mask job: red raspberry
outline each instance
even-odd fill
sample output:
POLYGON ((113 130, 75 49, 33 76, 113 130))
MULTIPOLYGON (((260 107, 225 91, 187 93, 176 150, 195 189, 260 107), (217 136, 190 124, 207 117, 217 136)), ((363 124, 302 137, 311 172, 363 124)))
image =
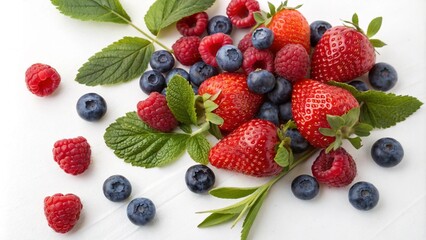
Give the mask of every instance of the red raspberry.
POLYGON ((57 89, 60 83, 61 79, 60 75, 58 73, 55 69, 48 65, 39 63, 37 63, 30 66, 27 70, 25 74, 25 79, 27 87, 32 93, 38 96, 42 97, 50 95, 57 89))
POLYGON ((48 222, 48 225, 54 230, 59 233, 65 233, 71 230, 75 225, 79 219, 81 210, 83 207, 79 197, 73 194, 68 194, 64 195, 60 193, 58 193, 51 196, 47 196, 44 200, 44 212, 48 222))
POLYGON ((232 39, 229 35, 222 33, 216 33, 205 37, 201 40, 199 48, 199 52, 201 55, 202 60, 207 64, 215 67, 219 67, 216 61, 216 54, 219 49, 223 46, 229 44, 233 44, 233 40, 232 39))
POLYGON ((253 47, 252 40, 252 32, 250 32, 245 35, 244 36, 240 41, 238 45, 239 50, 243 53, 250 47, 253 47))
POLYGON ((243 68, 246 74, 248 74, 258 69, 263 69, 273 73, 274 69, 274 58, 273 53, 269 50, 260 50, 253 47, 250 47, 244 52, 243 57, 243 64, 242 68, 243 68))
POLYGON ((59 140, 54 143, 53 153, 54 159, 65 172, 69 174, 76 175, 83 173, 88 167, 90 163, 91 151, 90 145, 84 137, 78 136, 80 137, 59 140))
POLYGON ((147 99, 140 101, 137 105, 137 112, 140 118, 147 124, 151 127, 162 132, 169 132, 178 126, 178 122, 172 113, 167 104, 166 97, 158 92, 151 92, 147 99))
POLYGON ((176 23, 176 27, 179 32, 184 36, 201 36, 204 32, 206 29, 208 22, 208 14, 205 12, 200 12, 184 18, 183 18, 176 23))
POLYGON ((234 25, 238 28, 246 28, 254 26, 256 22, 254 18, 253 13, 254 12, 260 11, 260 7, 258 1, 254 0, 231 0, 227 8, 226 12, 233 25, 234 25))
POLYGON ((187 37, 182 37, 175 42, 172 46, 173 51, 176 58, 180 63, 186 66, 189 66, 201 60, 200 54, 198 50, 200 43, 200 38, 196 36, 189 36, 187 37))
POLYGON ((294 82, 298 80, 302 79, 306 77, 308 73, 310 64, 309 54, 307 53, 305 48, 300 44, 287 44, 276 53, 275 59, 274 64, 275 62, 275 72, 280 76, 290 81, 294 82))
POLYGON ((331 151, 326 154, 324 149, 321 151, 319 156, 317 157, 312 166, 312 172, 314 177, 321 183, 334 187, 343 187, 348 185, 352 182, 356 175, 357 171, 355 162, 350 154, 343 148, 340 148, 335 151, 331 151))

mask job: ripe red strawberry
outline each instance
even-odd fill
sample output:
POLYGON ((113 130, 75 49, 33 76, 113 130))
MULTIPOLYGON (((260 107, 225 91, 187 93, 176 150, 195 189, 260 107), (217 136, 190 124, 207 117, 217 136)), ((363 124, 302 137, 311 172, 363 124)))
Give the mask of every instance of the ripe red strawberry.
POLYGON ((218 127, 223 131, 230 132, 245 122, 253 118, 257 112, 263 100, 262 95, 252 93, 248 88, 245 74, 239 73, 222 73, 208 79, 201 84, 198 91, 199 95, 207 94, 214 95, 220 91, 220 95, 213 101, 220 106, 212 112, 223 118, 224 123, 218 127))
POLYGON ((269 121, 258 119, 254 119, 243 124, 217 143, 210 151, 209 156, 209 161, 213 166, 238 172, 249 175, 260 177, 270 176, 278 174, 283 169, 274 160, 276 153, 275 149, 280 140, 277 134, 277 129, 275 125, 269 121))
POLYGON ((79 136, 79 137, 67 139, 62 139, 55 142, 53 150, 54 159, 65 172, 69 174, 76 175, 83 173, 88 168, 90 164, 91 150, 90 145, 84 137, 79 136))
POLYGON ((49 226, 54 230, 59 233, 65 233, 71 230, 75 225, 79 219, 81 210, 83 207, 79 197, 73 194, 68 194, 64 195, 59 193, 52 196, 47 196, 44 200, 44 212, 49 226))
POLYGON ((345 26, 336 26, 326 31, 316 46, 312 55, 311 74, 311 78, 325 82, 329 81, 348 82, 368 72, 374 66, 376 57, 375 52, 375 47, 381 47, 386 44, 377 39, 368 39, 377 33, 380 28, 381 22, 381 18, 372 19, 373 28, 369 26, 369 31, 367 35, 358 27, 358 18, 355 13, 352 22, 344 21, 352 25, 356 28, 345 26))

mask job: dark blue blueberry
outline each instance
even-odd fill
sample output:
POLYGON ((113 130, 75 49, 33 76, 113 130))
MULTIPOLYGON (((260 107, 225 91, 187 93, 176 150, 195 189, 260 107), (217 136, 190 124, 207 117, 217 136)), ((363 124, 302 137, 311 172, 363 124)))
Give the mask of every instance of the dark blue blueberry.
POLYGON ((242 52, 236 47, 232 45, 223 45, 218 51, 216 55, 216 60, 218 64, 219 67, 223 70, 229 72, 234 72, 238 70, 241 66, 242 65, 243 57, 242 52))
POLYGON ((163 75, 159 71, 155 70, 151 70, 147 71, 141 76, 139 84, 143 92, 149 95, 152 92, 161 92, 164 88, 166 85, 165 79, 163 75))
POLYGON ((218 74, 218 70, 214 67, 203 62, 204 61, 199 61, 190 67, 189 73, 190 79, 193 85, 198 86, 207 79, 218 74))
POLYGON ((181 68, 173 68, 167 75, 165 80, 167 85, 169 82, 173 77, 173 76, 177 74, 181 76, 187 80, 189 81, 189 73, 185 70, 181 68))
POLYGON ((252 34, 252 43, 255 48, 260 49, 260 50, 269 48, 272 44, 274 39, 274 34, 269 28, 261 27, 262 28, 257 28, 252 34))
POLYGON ((370 71, 369 70, 368 78, 371 85, 374 89, 382 91, 387 91, 394 87, 398 79, 398 76, 396 71, 395 68, 390 65, 386 63, 380 62, 382 63, 376 63, 370 71))
POLYGON ((110 201, 117 202, 122 201, 126 199, 130 196, 132 189, 131 185, 127 178, 123 176, 119 175, 113 175, 108 178, 104 181, 103 188, 103 192, 106 198, 110 200, 110 201))
POLYGON ((95 93, 87 93, 80 97, 77 102, 76 107, 78 115, 85 120, 90 121, 96 121, 102 118, 105 114, 107 110, 107 106, 105 101, 104 98, 99 95, 95 93))
POLYGON ((348 198, 353 207, 360 210, 369 210, 375 207, 377 204, 379 200, 379 193, 377 189, 373 184, 366 182, 361 181, 354 184, 349 190, 348 198))
POLYGON ((294 195, 295 196, 300 199, 304 200, 308 200, 312 199, 319 194, 319 184, 315 178, 309 175, 305 175, 300 175, 293 180, 291 184, 291 189, 294 195))
POLYGON ((204 165, 198 164, 199 165, 194 165, 189 168, 186 172, 185 177, 185 181, 187 186, 192 192, 197 193, 202 193, 206 192, 213 187, 213 186, 215 182, 215 175, 213 171, 208 167, 204 165))
POLYGON ((285 134, 288 138, 289 136, 291 140, 290 143, 290 148, 292 149, 293 153, 301 153, 307 150, 310 146, 309 142, 303 137, 297 129, 288 129, 285 134))
POLYGON ((379 165, 383 167, 391 167, 395 166, 400 163, 404 155, 404 151, 402 145, 396 140, 392 138, 381 138, 374 143, 371 149, 371 155, 374 161, 379 165))
POLYGON ((319 21, 315 21, 310 24, 310 38, 311 46, 314 47, 315 47, 325 32, 332 27, 330 23, 326 22, 327 21, 317 20, 319 21))
POLYGON ((281 104, 277 107, 279 107, 279 117, 282 122, 286 123, 288 121, 293 119, 292 111, 291 106, 291 101, 288 101, 288 102, 281 104))
POLYGON ((167 51, 163 50, 158 50, 153 53, 150 60, 150 64, 151 68, 158 71, 163 73, 167 72, 173 68, 175 64, 175 60, 171 53, 167 51))
POLYGON ((287 80, 281 77, 277 77, 275 87, 268 93, 267 94, 268 99, 272 102, 276 104, 281 104, 290 100, 292 91, 292 83, 287 80))
POLYGON ((273 123, 278 126, 279 124, 279 113, 278 106, 270 102, 264 102, 261 106, 257 114, 256 118, 261 119, 267 120, 273 123))
POLYGON ((156 209, 154 204, 150 199, 144 198, 135 198, 128 204, 127 211, 127 215, 129 219, 133 224, 138 225, 144 225, 151 221, 154 217, 156 213, 156 209))
POLYGON ((247 78, 247 83, 249 90, 250 90, 255 93, 260 94, 264 94, 269 92, 273 90, 275 86, 277 81, 272 73, 266 70, 257 70, 250 73, 247 78))
POLYGON ((360 80, 354 80, 348 83, 348 84, 353 86, 354 87, 359 91, 365 91, 369 90, 369 89, 366 83, 360 80))
POLYGON ((233 26, 232 28, 232 24, 229 18, 225 16, 221 15, 218 15, 211 18, 208 23, 207 30, 208 35, 211 35, 217 33, 221 33, 228 34, 228 35, 232 32, 233 26))

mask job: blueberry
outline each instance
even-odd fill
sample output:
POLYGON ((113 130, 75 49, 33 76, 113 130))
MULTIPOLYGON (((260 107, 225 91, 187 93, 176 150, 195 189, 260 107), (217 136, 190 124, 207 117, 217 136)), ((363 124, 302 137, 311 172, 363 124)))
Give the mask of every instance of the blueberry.
POLYGON ((370 71, 369 70, 368 78, 371 85, 374 89, 382 91, 387 91, 394 87, 398 79, 398 76, 396 71, 395 68, 390 65, 386 63, 380 62, 382 63, 376 63, 370 71))
POLYGON ((319 194, 319 184, 315 178, 309 175, 303 174, 304 175, 300 175, 293 180, 291 184, 291 189, 294 195, 295 196, 300 199, 304 200, 308 200, 312 199, 319 194))
POLYGON ((310 38, 311 46, 314 47, 315 47, 325 32, 332 27, 331 24, 325 21, 319 20, 315 21, 310 24, 310 38))
POLYGON ((266 70, 257 70, 250 73, 247 78, 248 89, 255 93, 260 94, 264 94, 269 92, 273 90, 275 86, 277 81, 272 73, 266 70))
POLYGON ((187 186, 192 192, 197 193, 202 193, 206 192, 213 187, 213 186, 215 182, 215 175, 213 171, 208 167, 204 165, 198 164, 199 165, 194 165, 189 168, 186 172, 185 177, 185 181, 187 186))
POLYGON ((207 79, 218 74, 218 70, 214 67, 203 62, 204 61, 199 61, 190 67, 189 74, 190 81, 191 81, 193 85, 198 86, 207 79))
POLYGON ((144 225, 151 221, 154 217, 156 213, 156 209, 154 204, 150 199, 144 198, 135 198, 128 204, 127 209, 127 215, 129 219, 133 224, 138 225, 144 225))
POLYGON ((402 145, 396 140, 392 138, 381 138, 374 143, 371 149, 371 155, 374 161, 379 165, 383 167, 391 167, 395 166, 400 163, 404 155, 404 151, 402 145))
POLYGON ((99 95, 95 93, 87 93, 80 97, 77 102, 76 107, 78 115, 85 120, 90 121, 96 121, 102 118, 105 114, 107 110, 107 106, 105 101, 104 98, 99 95))
POLYGON ((241 66, 242 65, 243 57, 242 52, 236 47, 232 45, 223 45, 218 51, 216 55, 216 59, 219 66, 222 70, 229 72, 234 72, 238 70, 241 66))
POLYGON ((373 184, 366 182, 361 181, 354 184, 349 190, 348 198, 353 207, 360 210, 369 210, 375 207, 377 204, 379 200, 379 193, 377 189, 373 184))
POLYGON ((287 80, 281 77, 277 77, 275 87, 268 93, 267 94, 268 99, 272 102, 276 104, 281 104, 290 100, 292 91, 292 84, 287 80))
POLYGON ((106 198, 110 200, 110 201, 117 202, 122 201, 126 199, 130 196, 132 189, 131 185, 127 178, 123 176, 119 175, 113 175, 106 179, 103 184, 103 192, 106 198))
POLYGON ((256 118, 261 119, 267 120, 273 123, 278 126, 279 124, 279 113, 278 106, 270 102, 264 102, 261 106, 257 114, 256 118))
POLYGON ((228 34, 228 35, 232 32, 233 26, 232 28, 232 24, 229 18, 225 16, 221 15, 218 15, 211 18, 208 23, 207 30, 208 35, 211 35, 217 33, 221 33, 228 34))
POLYGON ((159 71, 155 70, 150 70, 148 71, 147 71, 141 76, 139 84, 143 92, 149 95, 152 92, 161 92, 165 86, 166 84, 164 76, 159 71))
POLYGON ((292 111, 291 106, 291 101, 288 101, 288 102, 281 104, 277 107, 279 107, 279 117, 281 121, 285 123, 290 120, 293 119, 292 111))
POLYGON ((297 129, 288 129, 285 134, 288 138, 289 136, 291 140, 290 143, 290 148, 292 149, 293 153, 301 153, 307 150, 310 146, 309 142, 303 137, 297 129))
POLYGON ((167 51, 163 50, 158 50, 153 53, 150 60, 150 64, 151 68, 158 71, 163 73, 167 72, 172 69, 175 64, 175 60, 171 53, 167 51))
POLYGON ((166 86, 172 78, 177 74, 181 76, 187 80, 189 81, 189 73, 185 70, 181 68, 173 68, 167 75, 165 80, 166 82, 166 86))
POLYGON ((274 34, 269 28, 261 27, 262 28, 257 28, 252 34, 252 43, 255 48, 260 49, 260 50, 269 48, 272 44, 274 39, 274 34))
POLYGON ((366 83, 362 81, 358 80, 354 80, 348 83, 348 84, 353 86, 354 87, 359 91, 365 91, 369 90, 369 89, 366 83))

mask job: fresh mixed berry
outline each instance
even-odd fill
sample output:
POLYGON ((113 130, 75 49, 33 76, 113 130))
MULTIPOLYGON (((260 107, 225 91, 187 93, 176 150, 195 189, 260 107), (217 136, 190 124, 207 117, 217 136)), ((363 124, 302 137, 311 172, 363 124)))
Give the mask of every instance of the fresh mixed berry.
POLYGON ((263 94, 271 92, 274 88, 277 82, 275 76, 270 72, 266 70, 257 70, 248 74, 247 79, 247 84, 249 89, 253 92, 259 94, 263 94))
POLYGON ((169 71, 173 68, 175 64, 175 60, 173 56, 170 52, 163 50, 158 50, 153 53, 150 60, 150 65, 152 69, 164 73, 169 71))
POLYGON ((293 82, 300 80, 306 77, 308 73, 310 66, 310 58, 308 53, 302 45, 298 44, 287 44, 277 52, 275 57, 274 62, 275 73, 280 76, 284 78, 293 82))
POLYGON ((205 31, 207 27, 208 21, 208 14, 205 12, 200 12, 187 17, 183 18, 176 23, 176 27, 179 32, 184 36, 201 36, 205 31))
POLYGON ((172 47, 173 51, 176 58, 181 64, 186 66, 190 66, 197 62, 201 60, 201 58, 199 50, 198 51, 200 44, 201 40, 200 37, 196 36, 185 36, 180 38, 172 45, 172 47))
POLYGON ((266 49, 267 49, 272 45, 274 38, 274 33, 269 29, 265 27, 260 27, 262 28, 258 28, 253 31, 251 40, 254 47, 261 50, 266 49))
POLYGON ((101 119, 105 114, 107 110, 107 106, 106 102, 103 97, 96 93, 87 93, 80 97, 77 102, 76 107, 77 112, 79 116, 85 120, 90 121, 97 121, 101 119))
POLYGON ((166 76, 165 80, 166 84, 167 85, 172 78, 176 75, 179 75, 189 81, 190 77, 189 78, 189 73, 185 70, 181 68, 172 68, 174 69, 170 70, 166 76))
POLYGON ((166 81, 162 73, 156 70, 150 70, 145 72, 144 72, 140 79, 139 84, 141 89, 144 93, 149 95, 150 93, 155 92, 161 92, 164 88, 166 85, 166 81))
POLYGON ((227 15, 230 19, 233 25, 234 25, 238 28, 248 28, 253 27, 256 23, 256 22, 254 18, 253 13, 259 11, 260 7, 258 1, 254 0, 231 0, 226 10, 227 15))
POLYGON ((350 202, 352 206, 359 210, 363 210, 365 211, 369 210, 373 208, 378 204, 379 198, 379 192, 377 188, 372 184, 368 182, 361 181, 354 184, 349 190, 348 197, 350 202))
POLYGON ((147 224, 152 221, 156 214, 156 208, 154 204, 150 199, 146 198, 135 198, 128 204, 127 209, 127 215, 129 219, 133 224, 142 226, 147 224))
POLYGON ((27 87, 31 93, 41 97, 48 96, 50 95, 58 88, 61 81, 61 78, 59 74, 55 69, 48 65, 40 63, 37 63, 30 66, 26 71, 25 76, 25 80, 27 87))
POLYGON ((272 102, 276 104, 281 104, 287 102, 291 99, 292 87, 292 86, 291 82, 281 77, 277 77, 276 79, 276 83, 274 87, 271 91, 267 93, 267 98, 272 102))
POLYGON ((289 137, 291 139, 290 144, 290 148, 292 149, 293 153, 301 153, 307 150, 310 146, 309 142, 304 138, 303 137, 297 129, 289 129, 285 132, 285 136, 289 137))
POLYGON ((357 90, 362 92, 365 91, 369 90, 369 88, 365 82, 360 80, 354 80, 348 83, 348 84, 356 88, 357 90))
POLYGON ((66 233, 73 229, 76 224, 80 218, 80 213, 83 207, 83 206, 79 197, 73 194, 64 194, 58 193, 51 196, 45 197, 44 202, 44 213, 47 220, 49 226, 55 231, 59 233, 66 233))
POLYGON ((62 139, 55 142, 52 150, 54 159, 58 164, 66 173, 74 175, 78 175, 86 171, 90 165, 91 159, 91 148, 85 137, 79 136, 80 137, 72 138, 62 139))
POLYGON ((261 69, 266 70, 270 72, 274 72, 274 56, 272 52, 268 50, 260 50, 253 47, 249 47, 244 51, 243 56, 243 65, 242 67, 245 73, 248 74, 259 69, 261 69))
POLYGON ((281 104, 277 107, 279 107, 279 117, 282 122, 285 123, 288 121, 293 119, 292 110, 291 101, 288 101, 288 102, 281 104))
POLYGON ((106 198, 114 202, 119 202, 124 200, 127 199, 130 195, 132 191, 132 187, 128 179, 121 175, 112 175, 105 180, 103 184, 103 192, 106 198))
POLYGON ((371 148, 371 155, 374 161, 379 165, 383 167, 393 167, 399 164, 402 160, 404 155, 404 151, 402 146, 396 139, 388 137, 379 139, 375 142, 371 148))
POLYGON ((178 126, 178 122, 171 111, 167 104, 167 101, 165 96, 157 92, 153 92, 144 100, 138 102, 137 107, 137 113, 141 120, 142 120, 152 128, 162 132, 170 132, 178 126))
POLYGON ((298 198, 304 200, 308 200, 312 199, 318 195, 320 186, 319 185, 318 181, 313 177, 309 175, 304 174, 298 176, 292 181, 291 185, 291 189, 294 195, 298 198))
POLYGON ((208 35, 211 35, 217 33, 222 33, 230 35, 233 29, 232 24, 229 18, 225 16, 221 15, 219 15, 212 17, 208 22, 207 31, 208 35))
POLYGON ((368 78, 371 85, 374 89, 382 91, 387 91, 393 88, 396 84, 398 79, 398 75, 397 72, 394 67, 389 64, 381 62, 380 63, 376 63, 369 72, 368 74, 368 78))
POLYGON ((201 57, 204 62, 214 67, 217 67, 218 65, 216 60, 216 56, 218 51, 222 46, 226 45, 230 45, 234 44, 232 39, 229 35, 222 33, 214 33, 214 34, 204 37, 200 42, 198 50, 201 57))
POLYGON ((185 180, 186 184, 189 189, 190 190, 195 193, 202 193, 206 192, 212 188, 215 183, 215 175, 213 171, 208 167, 205 165, 197 164, 199 165, 195 165, 188 168, 185 175, 185 180))
POLYGON ((321 20, 319 20, 312 22, 310 25, 310 42, 312 47, 315 47, 319 41, 326 31, 332 27, 331 24, 325 21, 321 20))
POLYGON ((280 121, 279 120, 279 111, 278 106, 270 102, 264 102, 261 106, 258 113, 257 114, 256 118, 266 120, 271 122, 278 126, 280 121))
POLYGON ((191 83, 196 86, 199 86, 207 79, 218 74, 218 70, 214 67, 205 63, 206 62, 200 61, 190 67, 189 74, 189 78, 191 83))
POLYGON ((242 66, 243 56, 240 50, 236 47, 232 45, 223 45, 218 51, 216 55, 216 60, 219 67, 221 69, 224 71, 230 72, 234 72, 238 70, 242 66))

